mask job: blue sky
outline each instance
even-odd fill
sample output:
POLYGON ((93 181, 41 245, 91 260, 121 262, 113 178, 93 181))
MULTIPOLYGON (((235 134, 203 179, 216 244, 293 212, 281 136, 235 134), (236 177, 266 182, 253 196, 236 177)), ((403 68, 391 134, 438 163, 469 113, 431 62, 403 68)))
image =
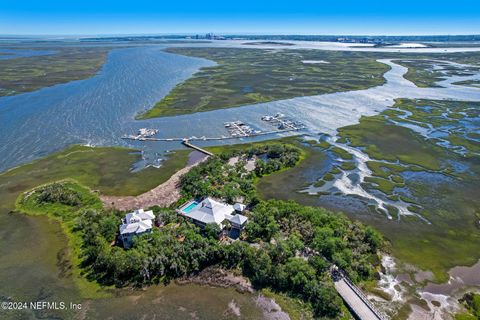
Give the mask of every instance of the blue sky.
POLYGON ((221 1, 205 0, 189 1, 171 0, 167 2, 160 0, 155 1, 135 0, 125 1, 81 0, 45 1, 19 0, 0 0, 0 34, 51 34, 72 35, 117 34, 198 33, 213 32, 221 34, 243 33, 248 34, 388 34, 398 35, 425 34, 480 34, 480 0, 459 0, 447 2, 443 0, 411 0, 397 1, 393 0, 375 1, 348 0, 338 1, 326 0, 309 1, 301 0, 289 1, 279 0, 275 1, 265 0, 221 1))

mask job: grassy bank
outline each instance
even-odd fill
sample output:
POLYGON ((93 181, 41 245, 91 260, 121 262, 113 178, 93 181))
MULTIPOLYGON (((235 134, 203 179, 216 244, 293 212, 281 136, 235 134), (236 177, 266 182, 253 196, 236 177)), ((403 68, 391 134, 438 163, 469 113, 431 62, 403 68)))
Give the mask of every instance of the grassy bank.
POLYGON ((136 172, 131 172, 132 165, 140 159, 140 155, 131 149, 108 147, 101 147, 95 148, 83 146, 72 146, 60 152, 0 174, 0 195, 2 199, 1 208, 12 208, 15 200, 19 193, 45 183, 67 178, 71 178, 92 189, 97 190, 104 194, 111 195, 137 195, 147 191, 167 180, 172 174, 186 165, 190 151, 184 150, 172 153, 159 170, 152 167, 136 172))
POLYGON ((467 80, 465 81, 461 81, 453 83, 454 84, 456 85, 469 86, 477 88, 480 87, 480 80, 467 80))
POLYGON ((176 87, 162 100, 139 118, 149 118, 198 112, 303 96, 342 91, 363 89, 383 84, 384 80, 383 75, 389 67, 376 61, 372 56, 364 53, 305 50, 280 51, 255 49, 222 48, 168 48, 168 52, 190 56, 205 58, 217 62, 217 66, 203 68, 192 77, 176 87), (314 61, 324 61, 327 63, 302 63, 307 60, 314 61))
POLYGON ((68 240, 68 252, 62 252, 61 263, 56 262, 61 272, 72 279, 82 298, 105 298, 111 295, 106 289, 95 282, 89 281, 82 275, 82 271, 80 267, 82 254, 83 240, 80 234, 74 232, 75 226, 75 220, 77 216, 77 211, 81 209, 102 209, 102 204, 98 197, 92 193, 90 189, 80 185, 72 180, 64 180, 54 183, 53 186, 59 186, 64 190, 69 190, 70 194, 78 198, 78 202, 73 205, 69 205, 58 202, 39 202, 38 197, 38 193, 45 192, 45 189, 50 188, 52 185, 47 185, 39 186, 23 194, 17 199, 15 209, 18 211, 31 216, 46 216, 50 219, 57 221, 60 225, 68 240), (76 211, 71 209, 76 206, 76 211))
MULTIPOLYGON (((46 55, 0 60, 0 96, 12 95, 20 93, 34 91, 43 88, 66 82, 88 78, 96 74, 105 62, 108 53, 112 48, 100 47, 48 47, 47 49, 55 52, 50 55, 46 55)), ((43 50, 46 48, 37 48, 43 50)))

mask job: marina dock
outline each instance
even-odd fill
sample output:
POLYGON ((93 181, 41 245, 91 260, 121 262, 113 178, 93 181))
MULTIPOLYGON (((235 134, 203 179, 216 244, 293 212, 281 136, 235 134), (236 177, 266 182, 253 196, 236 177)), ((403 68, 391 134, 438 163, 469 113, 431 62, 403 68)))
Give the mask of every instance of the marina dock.
POLYGON ((193 136, 189 137, 181 137, 159 138, 153 136, 158 133, 158 129, 150 129, 144 128, 140 129, 136 135, 126 135, 122 137, 122 139, 142 141, 177 141, 187 145, 188 141, 211 141, 220 140, 237 139, 275 134, 303 130, 305 127, 302 123, 293 121, 287 118, 284 118, 283 114, 278 113, 273 116, 263 116, 261 120, 277 128, 273 130, 263 131, 257 130, 242 121, 237 120, 223 123, 229 135, 223 135, 220 137, 208 137, 204 136, 200 137, 193 136))
POLYGON ((265 132, 253 133, 248 135, 236 136, 209 137, 196 137, 194 136, 186 138, 182 137, 162 138, 147 137, 125 136, 121 139, 131 140, 146 141, 177 141, 181 142, 185 140, 194 141, 208 141, 219 140, 238 139, 247 137, 251 137, 267 135, 287 132, 296 131, 303 129, 303 127, 294 127, 281 130, 263 131, 265 132))

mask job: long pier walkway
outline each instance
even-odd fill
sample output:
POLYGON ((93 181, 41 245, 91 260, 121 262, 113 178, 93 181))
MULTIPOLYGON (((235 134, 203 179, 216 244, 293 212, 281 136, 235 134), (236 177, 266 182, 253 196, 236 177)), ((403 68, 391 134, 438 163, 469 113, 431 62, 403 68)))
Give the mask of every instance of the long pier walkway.
POLYGON ((214 154, 204 149, 194 145, 190 143, 188 139, 184 139, 181 143, 188 147, 203 153, 210 156, 214 156, 212 155, 214 154))
POLYGON ((367 298, 358 287, 353 284, 343 272, 339 271, 333 271, 332 274, 334 282, 335 288, 339 294, 345 302, 349 307, 352 312, 361 320, 387 320, 386 316, 379 312, 367 298))

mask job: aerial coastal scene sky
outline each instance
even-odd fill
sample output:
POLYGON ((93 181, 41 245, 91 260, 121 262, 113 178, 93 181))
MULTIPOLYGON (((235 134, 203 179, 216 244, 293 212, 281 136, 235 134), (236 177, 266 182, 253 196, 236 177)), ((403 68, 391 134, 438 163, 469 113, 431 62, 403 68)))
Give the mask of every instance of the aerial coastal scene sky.
POLYGON ((256 0, 232 1, 209 0, 203 1, 115 1, 111 0, 99 1, 88 0, 78 1, 46 1, 29 0, 25 1, 0 1, 0 34, 9 35, 57 35, 144 34, 202 33, 209 32, 228 34, 338 34, 361 35, 381 35, 480 34, 480 1, 472 0, 460 0, 452 2, 428 0, 422 1, 407 0, 403 1, 359 1, 355 0, 333 1, 308 1, 304 0, 292 1, 260 1, 256 0))

